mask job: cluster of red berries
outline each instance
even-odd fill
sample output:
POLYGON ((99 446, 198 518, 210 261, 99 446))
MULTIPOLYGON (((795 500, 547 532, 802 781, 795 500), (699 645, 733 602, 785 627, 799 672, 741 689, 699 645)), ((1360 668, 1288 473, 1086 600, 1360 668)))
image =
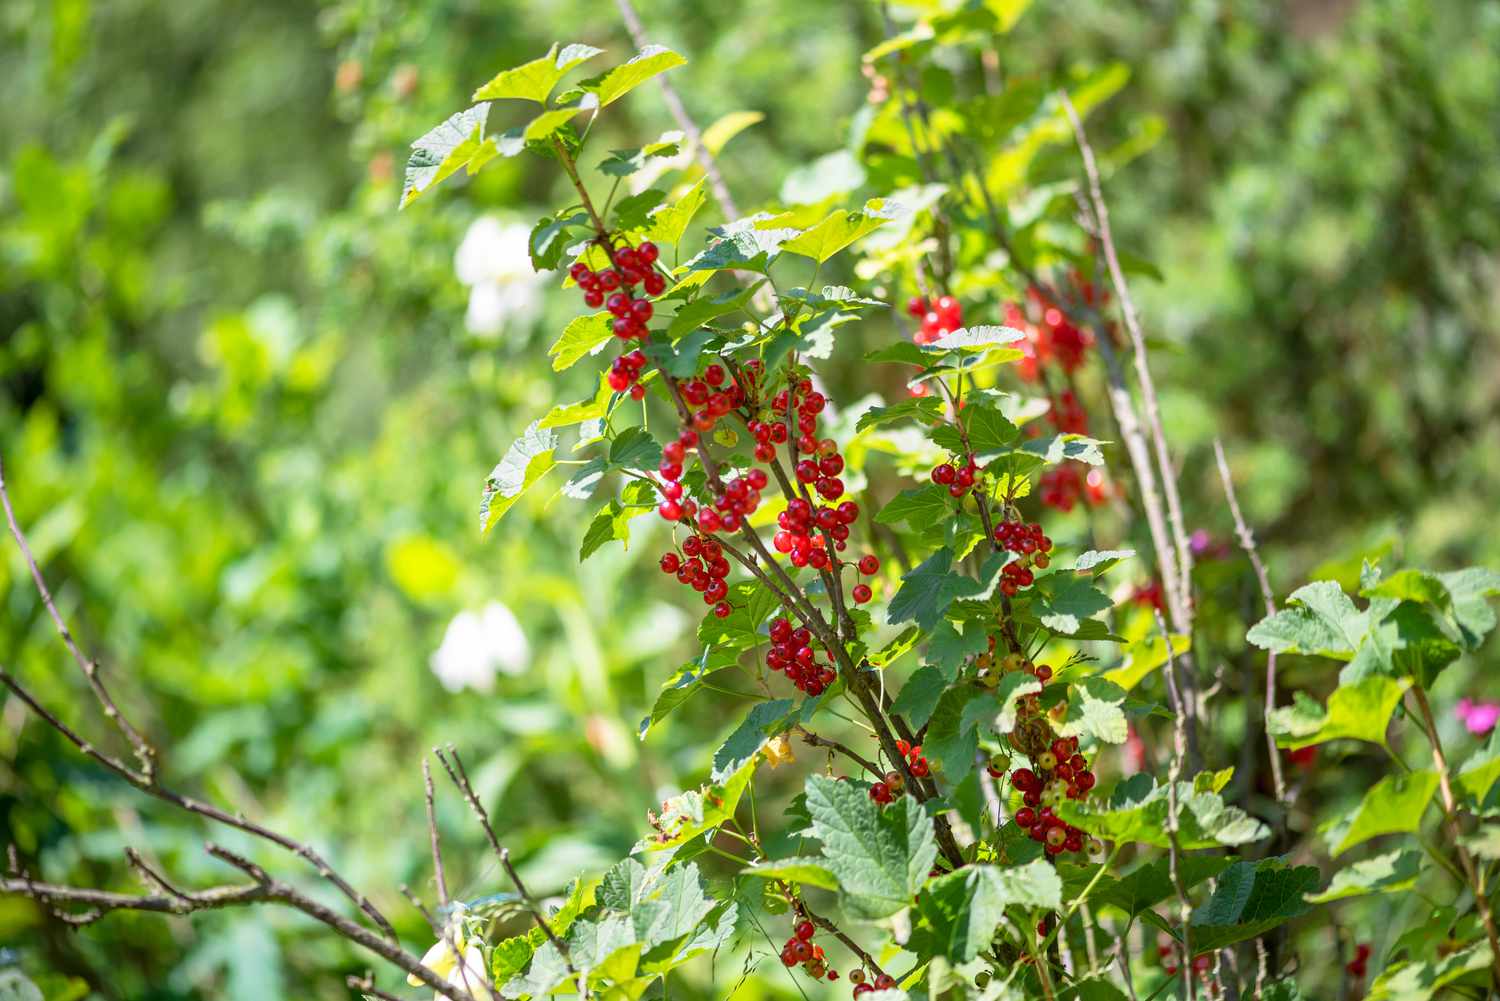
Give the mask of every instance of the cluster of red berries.
POLYGON ((772 537, 773 546, 778 553, 787 554, 793 566, 800 568, 809 565, 818 570, 827 569, 835 560, 828 551, 824 531, 834 542, 835 551, 846 548, 851 526, 861 513, 858 504, 852 501, 845 501, 837 505, 814 506, 813 502, 805 498, 792 497, 785 510, 778 514, 778 532, 772 537))
POLYGON ((1371 946, 1366 943, 1359 943, 1356 947, 1355 958, 1347 964, 1345 968, 1347 973, 1356 978, 1364 978, 1367 973, 1367 962, 1371 954, 1371 946))
POLYGON ((1054 739, 1049 748, 1033 758, 1034 768, 1018 768, 1011 776, 1011 782, 1022 795, 1023 805, 1014 816, 1017 824, 1028 832, 1033 840, 1043 843, 1049 855, 1087 852, 1094 857, 1102 853, 1103 845, 1096 839, 1086 839, 1083 831, 1066 823, 1055 815, 1053 807, 1065 798, 1075 800, 1083 799, 1096 784, 1096 777, 1079 751, 1077 737, 1054 739))
MULTIPOLYGON (((905 792, 905 778, 899 771, 891 770, 884 775, 883 780, 872 785, 869 791, 870 798, 880 805, 888 805, 905 792)), ((930 774, 930 764, 923 754, 921 745, 912 745, 904 740, 897 740, 897 750, 906 758, 908 770, 914 778, 924 778, 930 774)))
POLYGON ((713 363, 706 368, 701 379, 693 379, 683 383, 681 387, 681 395, 692 415, 693 428, 702 433, 710 432, 720 419, 745 403, 744 390, 730 377, 722 365, 713 363))
POLYGON ((698 515, 697 502, 683 496, 684 490, 681 481, 688 452, 697 446, 699 438, 697 432, 688 429, 681 432, 678 438, 663 445, 663 454, 658 471, 663 481, 658 488, 663 498, 657 509, 660 516, 669 522, 690 521, 698 515))
POLYGON ((646 296, 659 296, 665 289, 665 277, 654 267, 660 251, 649 240, 635 248, 623 247, 612 251, 613 267, 592 271, 584 261, 575 262, 568 272, 582 291, 585 304, 591 308, 606 307, 613 316, 612 329, 616 336, 625 340, 644 338, 655 308, 648 298, 634 298, 634 288, 641 285, 646 296))
POLYGON ((1102 468, 1092 468, 1085 474, 1081 473, 1075 463, 1065 463, 1044 472, 1040 478, 1038 493, 1042 504, 1066 513, 1072 510, 1080 500, 1086 501, 1089 506, 1097 506, 1106 502, 1111 494, 1110 484, 1102 468))
POLYGON ((906 307, 908 314, 920 320, 920 327, 913 339, 919 345, 932 343, 963 326, 961 303, 951 295, 943 295, 929 302, 925 297, 917 296, 909 300, 906 307))
POLYGON ((1159 611, 1165 611, 1164 601, 1165 595, 1161 582, 1154 578, 1145 583, 1136 585, 1132 590, 1129 600, 1138 606, 1153 608, 1159 611))
POLYGON ((771 622, 769 634, 772 645, 766 656, 767 667, 774 671, 783 671, 798 689, 813 697, 820 695, 831 684, 837 675, 832 663, 832 654, 828 655, 829 664, 820 666, 817 662, 817 650, 813 647, 811 632, 804 627, 794 627, 787 618, 777 618, 771 622))
POLYGON ((661 556, 659 563, 662 572, 675 575, 679 582, 689 586, 702 595, 705 604, 713 606, 713 615, 722 619, 731 614, 732 607, 725 599, 729 590, 726 579, 730 571, 730 564, 724 557, 719 542, 693 535, 684 540, 681 554, 670 550, 661 556))
POLYGON ((616 358, 612 364, 607 380, 611 389, 616 392, 624 392, 628 389, 631 399, 641 400, 646 393, 645 386, 637 381, 647 361, 646 357, 640 349, 635 349, 616 358))
MULTIPOLYGON (((1089 431, 1088 416, 1072 389, 1063 389, 1052 402, 1047 416, 1049 422, 1058 432, 1087 435, 1089 431)), ((1031 434, 1040 435, 1040 426, 1030 425, 1031 434)))
POLYGON ((982 470, 971 455, 962 465, 947 462, 941 463, 932 469, 930 475, 933 482, 946 487, 953 498, 961 498, 971 490, 982 470))
MULTIPOLYGON (((1158 947, 1158 955, 1165 961, 1163 969, 1168 976, 1175 975, 1178 971, 1178 954, 1181 948, 1174 944, 1163 944, 1158 947)), ((1205 953, 1194 958, 1192 968, 1197 976, 1201 977, 1209 973, 1213 967, 1213 955, 1205 953)))
MULTIPOLYGON (((1028 337, 1019 345, 1025 355, 1019 364, 1019 375, 1028 382, 1040 380, 1042 366, 1055 361, 1064 372, 1070 374, 1081 365, 1094 339, 1089 332, 1073 324, 1065 312, 1047 300, 1037 288, 1033 287, 1028 290, 1029 305, 1037 319, 1033 322, 1026 309, 1019 304, 1006 304, 1005 321, 1007 325, 1024 331, 1028 337)), ((1082 299, 1092 305, 1096 297, 1094 286, 1075 274, 1074 283, 1082 299)))
POLYGON ((791 967, 800 963, 807 974, 814 979, 822 979, 826 976, 829 981, 838 980, 838 972, 829 968, 822 947, 812 943, 816 928, 811 921, 804 918, 796 924, 793 934, 785 941, 780 958, 785 967, 791 967))
POLYGON ((1003 549, 1020 554, 1021 559, 1008 562, 1003 569, 999 588, 1009 598, 1034 582, 1033 568, 1044 569, 1049 565, 1052 542, 1043 532, 1041 524, 1007 520, 996 525, 993 534, 994 542, 1003 549))
POLYGON ((855 969, 849 973, 849 979, 853 985, 853 996, 857 998, 866 993, 893 989, 896 985, 895 979, 887 974, 882 973, 870 980, 862 969, 855 969))

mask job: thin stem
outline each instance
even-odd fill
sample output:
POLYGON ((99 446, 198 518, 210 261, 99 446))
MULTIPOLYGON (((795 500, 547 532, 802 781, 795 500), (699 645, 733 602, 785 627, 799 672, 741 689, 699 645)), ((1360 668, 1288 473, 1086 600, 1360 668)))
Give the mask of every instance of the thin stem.
POLYGON ((1440 792, 1447 826, 1453 842, 1455 852, 1485 929, 1492 955, 1491 974, 1496 987, 1500 990, 1500 936, 1484 886, 1472 856, 1462 843, 1457 800, 1452 788, 1448 765, 1425 689, 1421 684, 1414 684, 1410 690, 1419 712, 1419 716, 1431 746, 1434 765, 1438 775, 1440 792))
MULTIPOLYGON (((1221 441, 1215 437, 1214 444, 1215 458, 1226 499, 1234 521, 1238 541, 1249 559, 1256 578, 1267 617, 1275 614, 1275 603, 1267 572, 1258 552, 1253 534, 1241 511, 1221 441)), ((1267 655, 1265 682, 1264 727, 1275 793, 1278 803, 1286 804, 1287 798, 1280 753, 1270 729, 1270 721, 1276 705, 1276 651, 1270 650, 1267 655)))
POLYGON ((431 851, 433 859, 436 887, 440 906, 446 908, 449 903, 448 889, 434 805, 434 786, 428 761, 424 757, 422 764, 426 813, 429 830, 431 851))
POLYGON ((1192 606, 1191 585, 1192 555, 1183 520, 1182 507, 1173 466, 1169 455, 1153 378, 1150 371, 1145 341, 1136 308, 1128 287, 1113 238, 1107 204, 1104 198, 1096 159, 1081 119, 1066 92, 1059 91, 1060 100, 1073 128, 1083 162, 1088 183, 1088 193, 1111 280, 1134 348, 1136 371, 1161 477, 1178 557, 1179 589, 1178 599, 1183 610, 1189 614, 1192 606))
POLYGON ((1155 617, 1166 644, 1167 659, 1166 674, 1169 695, 1176 714, 1174 722, 1174 747, 1168 777, 1169 810, 1166 827, 1169 839, 1169 873, 1179 902, 1183 946, 1185 957, 1182 967, 1183 979, 1183 996, 1191 1001, 1196 995, 1193 972, 1193 952, 1191 942, 1191 905, 1180 870, 1181 850, 1178 834, 1179 820, 1178 785, 1186 752, 1186 741, 1182 705, 1183 697, 1178 684, 1176 664, 1171 644, 1171 637, 1158 610, 1155 617))

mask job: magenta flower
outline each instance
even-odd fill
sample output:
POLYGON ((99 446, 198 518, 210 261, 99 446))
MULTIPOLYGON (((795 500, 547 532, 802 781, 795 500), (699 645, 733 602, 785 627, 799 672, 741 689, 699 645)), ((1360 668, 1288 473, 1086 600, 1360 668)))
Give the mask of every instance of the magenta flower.
POLYGON ((1455 708, 1455 715, 1462 720, 1472 735, 1483 736, 1491 732, 1500 720, 1500 702, 1475 702, 1467 698, 1461 698, 1455 708))

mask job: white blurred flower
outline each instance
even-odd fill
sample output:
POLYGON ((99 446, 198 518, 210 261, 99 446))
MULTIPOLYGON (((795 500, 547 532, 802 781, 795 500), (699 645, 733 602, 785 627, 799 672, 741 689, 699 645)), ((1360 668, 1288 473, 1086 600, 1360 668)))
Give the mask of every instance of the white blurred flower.
POLYGON ((537 314, 544 276, 533 270, 529 255, 530 229, 524 223, 503 221, 495 216, 487 215, 478 218, 471 224, 455 254, 454 266, 457 278, 471 289, 466 318, 467 329, 476 334, 491 336, 498 334, 508 322, 525 323, 537 314))
POLYGON ((530 647, 520 624, 510 609, 500 602, 491 602, 478 612, 466 610, 457 614, 450 623, 440 646, 430 659, 431 669, 448 692, 457 692, 467 687, 486 693, 492 689, 497 671, 513 675, 524 671, 530 660, 530 647))
MULTIPOLYGON (((461 992, 477 999, 493 998, 493 994, 487 989, 484 958, 477 939, 469 939, 465 937, 464 905, 457 903, 444 933, 422 957, 421 963, 461 992), (462 953, 462 962, 455 952, 462 953)), ((424 982, 414 974, 409 974, 406 981, 412 986, 421 986, 424 982)), ((434 1001, 442 1001, 442 994, 434 993, 434 1001)))

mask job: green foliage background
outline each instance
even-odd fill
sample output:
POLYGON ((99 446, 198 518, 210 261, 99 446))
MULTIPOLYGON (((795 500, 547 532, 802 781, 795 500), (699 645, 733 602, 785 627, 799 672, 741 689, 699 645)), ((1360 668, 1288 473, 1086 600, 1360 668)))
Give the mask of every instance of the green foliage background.
MULTIPOLYGON (((478 486, 507 443, 551 402, 587 393, 587 374, 553 375, 543 355, 574 303, 550 289, 539 317, 488 340, 468 334, 452 254, 477 215, 561 203, 521 157, 395 216, 405 143, 445 117, 480 82, 564 36, 625 52, 612 4, 356 0, 164 3, 51 0, 0 9, 0 448, 19 514, 87 647, 101 655, 134 717, 167 746, 173 779, 319 845, 356 884, 374 889, 414 943, 429 936, 394 888, 428 880, 418 758, 440 741, 459 745, 534 890, 549 892, 628 851, 643 827, 643 808, 703 774, 729 726, 723 711, 695 702, 641 744, 634 727, 687 650, 688 619, 650 564, 652 527, 576 571, 581 518, 538 490, 482 543, 474 524, 478 486), (530 668, 487 694, 446 692, 427 666, 452 614, 495 598, 514 609, 534 649, 530 668)), ((1002 73, 1050 75, 1118 60, 1132 70, 1128 86, 1092 118, 1100 146, 1137 142, 1143 151, 1109 181, 1120 240, 1161 275, 1138 283, 1193 526, 1229 538, 1209 445, 1225 438, 1277 589, 1331 575, 1353 590, 1364 555, 1444 568, 1500 562, 1500 214, 1500 6, 1490 2, 1037 2, 999 52, 1002 73)), ((746 205, 771 199, 790 172, 835 149, 868 96, 858 57, 882 37, 878 7, 776 1, 740 8, 665 0, 643 10, 653 37, 690 56, 675 78, 700 122, 745 109, 766 114, 722 158, 729 183, 746 205)), ((295 915, 271 910, 198 916, 190 924, 125 914, 73 935, 12 898, 0 899, 0 942, 57 997, 347 997, 341 977, 366 963, 295 915)), ((89 767, 9 702, 0 729, 0 836, 46 875, 132 890, 120 830, 191 883, 225 875, 200 849, 205 834, 89 767)), ((0 659, 80 727, 99 725, 10 545, 0 560, 0 659)), ((1230 557, 1199 569, 1209 642, 1223 660, 1247 664, 1242 622, 1259 616, 1243 565, 1230 557)), ((502 887, 460 802, 441 801, 451 880, 470 898, 502 887)), ((1298 778, 1352 804, 1385 762, 1367 750, 1298 778)), ((673 126, 653 87, 608 119, 624 146, 673 126)), ((1500 696, 1482 657, 1444 676, 1439 695, 1500 696)), ((1289 658, 1285 678, 1322 696, 1334 683, 1326 664, 1289 658)), ((1228 718, 1208 759, 1233 764, 1244 722, 1228 718)), ((786 980, 767 975, 739 995, 788 996, 786 980)), ((864 392, 848 367, 832 374, 834 391, 864 392)))

